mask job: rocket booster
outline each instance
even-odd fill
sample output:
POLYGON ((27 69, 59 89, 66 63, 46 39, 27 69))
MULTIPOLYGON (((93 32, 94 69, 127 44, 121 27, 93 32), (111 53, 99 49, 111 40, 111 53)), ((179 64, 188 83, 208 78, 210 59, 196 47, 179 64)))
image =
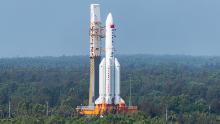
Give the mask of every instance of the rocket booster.
POLYGON ((116 105, 121 103, 124 104, 124 100, 120 97, 120 65, 118 61, 114 56, 113 40, 114 36, 113 35, 113 31, 115 30, 115 26, 113 22, 113 18, 111 13, 109 13, 106 20, 106 31, 105 38, 106 36, 105 47, 105 56, 102 60, 99 66, 99 97, 95 102, 95 104, 102 104, 103 102, 106 104, 114 104, 116 105))

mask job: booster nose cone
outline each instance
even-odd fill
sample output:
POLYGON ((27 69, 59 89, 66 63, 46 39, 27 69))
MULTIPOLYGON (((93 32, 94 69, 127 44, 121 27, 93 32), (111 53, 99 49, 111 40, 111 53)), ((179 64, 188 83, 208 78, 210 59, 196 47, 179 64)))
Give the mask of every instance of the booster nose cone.
POLYGON ((106 20, 106 26, 111 25, 115 24, 113 22, 113 18, 111 13, 109 13, 106 20))

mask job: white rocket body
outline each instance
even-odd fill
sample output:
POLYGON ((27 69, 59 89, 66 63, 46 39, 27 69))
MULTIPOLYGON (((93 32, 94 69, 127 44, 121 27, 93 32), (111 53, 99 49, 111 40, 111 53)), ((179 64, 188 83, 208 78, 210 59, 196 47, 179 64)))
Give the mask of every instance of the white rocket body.
POLYGON ((120 96, 120 65, 117 59, 117 58, 114 57, 113 40, 113 32, 115 28, 113 21, 112 15, 110 12, 109 14, 106 21, 106 31, 105 38, 106 36, 105 47, 105 58, 103 58, 99 66, 99 97, 95 102, 95 104, 102 104, 103 102, 106 104, 113 104, 118 105, 116 104, 124 103, 124 101, 120 96))

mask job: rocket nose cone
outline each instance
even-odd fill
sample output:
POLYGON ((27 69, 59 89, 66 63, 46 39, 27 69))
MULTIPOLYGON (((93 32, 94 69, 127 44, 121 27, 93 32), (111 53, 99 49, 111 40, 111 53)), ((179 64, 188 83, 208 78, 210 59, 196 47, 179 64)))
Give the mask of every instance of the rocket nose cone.
POLYGON ((109 13, 106 20, 106 25, 108 25, 111 24, 109 25, 113 24, 113 18, 111 13, 109 13))

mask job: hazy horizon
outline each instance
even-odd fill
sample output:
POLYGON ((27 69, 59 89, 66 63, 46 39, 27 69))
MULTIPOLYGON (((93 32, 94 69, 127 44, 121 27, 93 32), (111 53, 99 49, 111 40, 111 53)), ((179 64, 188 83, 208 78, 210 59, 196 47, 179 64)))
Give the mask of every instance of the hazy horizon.
MULTIPOLYGON (((160 57, 166 57, 164 56, 171 57, 190 57, 201 58, 199 57, 206 58, 220 58, 220 55, 192 55, 176 54, 116 54, 116 57, 121 58, 119 57, 135 56, 140 56, 147 57, 145 56, 160 57)), ((12 56, 4 57, 0 57, 0 59, 11 59, 22 58, 20 59, 25 58, 34 58, 32 59, 39 58, 45 58, 49 57, 50 59, 50 57, 54 58, 67 57, 88 57, 89 59, 89 54, 84 54, 86 55, 59 55, 51 56, 53 55, 34 56, 12 56)), ((105 55, 102 55, 102 59, 104 56, 105 55)))
POLYGON ((108 12, 112 12, 117 29, 116 33, 117 37, 115 41, 116 43, 117 54, 124 55, 124 54, 131 55, 135 54, 170 55, 210 56, 220 56, 220 15, 220 1, 216 0, 190 0, 178 1, 172 0, 168 1, 160 0, 155 1, 153 0, 146 1, 146 0, 133 1, 121 0, 120 1, 114 0, 109 1, 89 0, 78 1, 66 0, 61 1, 57 0, 39 0, 35 1, 25 0, 21 0, 17 1, 0 1, 0 58, 17 57, 28 57, 51 56, 60 56, 64 55, 68 56, 83 55, 88 55, 89 49, 89 9, 90 4, 95 3, 101 4, 101 13, 103 25, 108 12))

